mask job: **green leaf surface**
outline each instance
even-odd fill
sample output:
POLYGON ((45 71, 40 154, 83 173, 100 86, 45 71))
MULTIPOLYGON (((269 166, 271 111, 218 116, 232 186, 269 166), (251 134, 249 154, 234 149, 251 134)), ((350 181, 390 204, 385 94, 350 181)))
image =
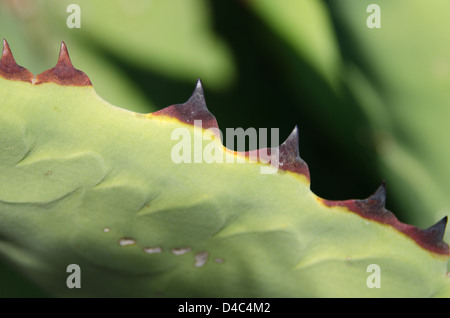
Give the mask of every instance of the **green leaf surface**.
POLYGON ((0 78, 0 253, 41 287, 57 296, 234 297, 411 297, 449 296, 449 279, 447 275, 448 252, 432 252, 392 226, 361 217, 344 206, 331 206, 311 192, 306 175, 280 169, 275 174, 261 174, 262 163, 175 163, 170 155, 178 141, 171 137, 175 129, 184 129, 191 137, 189 144, 207 146, 214 142, 224 158, 236 161, 237 155, 224 147, 206 131, 180 121, 172 116, 153 114, 143 115, 115 107, 102 100, 91 86, 77 87, 46 83, 37 85, 0 78), (77 263, 81 268, 81 289, 68 289, 66 267, 77 263), (381 267, 381 288, 367 288, 368 268, 372 263, 381 267))

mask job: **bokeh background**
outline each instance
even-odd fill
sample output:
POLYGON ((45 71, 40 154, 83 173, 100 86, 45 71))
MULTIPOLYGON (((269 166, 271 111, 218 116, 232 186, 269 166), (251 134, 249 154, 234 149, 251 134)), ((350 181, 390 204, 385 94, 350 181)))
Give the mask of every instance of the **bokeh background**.
MULTIPOLYGON (((297 124, 300 132, 300 154, 310 167, 312 192, 327 199, 367 198, 385 179, 387 183, 387 207, 403 222, 426 228, 450 213, 450 126, 448 122, 450 117, 450 2, 446 0, 371 0, 231 0, 227 1, 199 0, 0 0, 0 37, 7 39, 18 63, 37 75, 55 65, 61 40, 66 43, 74 66, 88 74, 97 93, 104 99, 117 106, 139 112, 148 113, 188 99, 198 78, 202 78, 208 108, 216 116, 220 128, 280 128, 280 144, 297 124), (66 22, 71 13, 66 11, 69 4, 78 4, 81 10, 81 28, 68 28, 66 22), (369 28, 367 7, 374 2, 380 7, 381 28, 369 28)), ((7 297, 47 296, 0 259, 0 296, 7 297)), ((447 232, 445 241, 450 242, 450 236, 447 232)))

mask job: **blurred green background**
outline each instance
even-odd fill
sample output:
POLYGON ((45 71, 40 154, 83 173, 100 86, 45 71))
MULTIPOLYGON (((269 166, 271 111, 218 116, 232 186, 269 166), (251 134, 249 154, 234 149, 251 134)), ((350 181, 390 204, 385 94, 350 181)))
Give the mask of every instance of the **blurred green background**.
MULTIPOLYGON (((224 1, 190 0, 82 0, 0 0, 0 36, 7 39, 18 63, 37 75, 55 65, 61 40, 66 43, 74 66, 88 74, 97 93, 104 99, 117 106, 140 112, 151 112, 188 99, 198 78, 202 79, 209 109, 216 116, 220 128, 280 128, 280 144, 298 124, 300 133, 300 154, 310 167, 312 191, 320 197, 336 200, 367 197, 386 179, 388 192, 387 207, 402 221, 425 229, 450 213, 450 147, 448 142, 450 109, 450 22, 447 17, 450 7, 448 0, 382 0, 376 1, 328 0, 246 0, 224 1), (66 21, 73 12, 67 12, 68 4, 79 4, 81 28, 68 28, 66 21), (374 13, 366 11, 371 2, 380 7, 380 28, 369 28, 366 20, 374 13)), ((5 264, 0 266, 0 297, 29 297, 46 295, 5 264)))

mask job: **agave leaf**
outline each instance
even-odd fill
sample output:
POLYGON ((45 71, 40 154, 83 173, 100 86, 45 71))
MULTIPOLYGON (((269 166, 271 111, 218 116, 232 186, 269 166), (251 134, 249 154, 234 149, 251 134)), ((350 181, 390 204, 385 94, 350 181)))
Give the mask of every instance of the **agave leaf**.
POLYGON ((260 168, 274 166, 276 162, 249 162, 259 152, 239 153, 227 149, 209 128, 218 128, 215 118, 207 109, 200 80, 187 103, 172 105, 155 113, 140 114, 115 107, 102 100, 95 92, 86 74, 73 68, 63 43, 56 67, 35 76, 17 66, 5 42, 0 68, 0 254, 40 286, 57 296, 97 296, 300 297, 353 296, 414 297, 449 296, 447 269, 449 248, 443 239, 447 218, 424 230, 401 223, 385 207, 385 184, 365 200, 329 201, 318 197, 310 189, 310 177, 307 165, 299 156, 297 128, 278 149, 269 150, 280 153, 279 170, 272 174, 262 174, 260 168), (173 148, 180 142, 172 134, 178 129, 189 135, 189 145, 204 149, 213 144, 225 163, 175 163, 172 157, 173 148), (81 267, 81 289, 68 289, 66 267, 75 263, 81 267), (381 268, 381 288, 367 288, 368 268, 373 263, 381 268), (201 119, 206 124, 202 129, 192 124, 201 119))
POLYGON ((248 2, 253 10, 263 18, 268 24, 272 28, 284 39, 291 45, 297 54, 311 65, 320 74, 326 79, 331 86, 336 86, 338 82, 338 74, 341 61, 336 39, 332 28, 331 21, 325 5, 322 1, 307 0, 301 1, 291 0, 283 1, 259 0, 248 2))

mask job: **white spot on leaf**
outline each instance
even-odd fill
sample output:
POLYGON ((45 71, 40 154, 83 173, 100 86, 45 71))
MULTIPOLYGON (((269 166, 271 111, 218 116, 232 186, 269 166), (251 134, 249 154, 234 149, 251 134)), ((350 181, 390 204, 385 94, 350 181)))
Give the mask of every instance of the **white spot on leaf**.
POLYGON ((180 248, 172 248, 171 250, 174 255, 181 255, 189 252, 193 249, 190 247, 184 247, 180 248))
POLYGON ((155 254, 162 253, 162 248, 160 247, 146 247, 143 249, 146 253, 151 254, 155 254))
POLYGON ((130 238, 123 238, 119 240, 119 245, 122 246, 131 246, 136 244, 136 241, 134 239, 130 238))
POLYGON ((197 267, 201 267, 205 265, 208 259, 209 254, 205 251, 204 251, 197 253, 195 256, 195 266, 197 267))

